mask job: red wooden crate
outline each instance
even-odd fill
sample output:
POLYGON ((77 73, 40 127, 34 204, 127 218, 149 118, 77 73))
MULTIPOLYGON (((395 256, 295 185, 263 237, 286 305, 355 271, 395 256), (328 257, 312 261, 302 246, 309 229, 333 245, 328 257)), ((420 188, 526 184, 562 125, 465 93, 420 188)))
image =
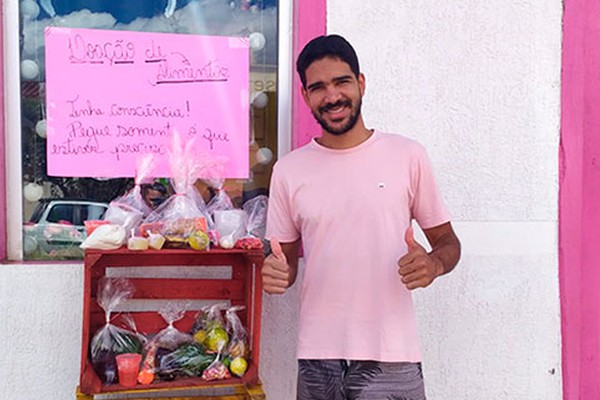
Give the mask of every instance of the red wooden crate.
MULTIPOLYGON (((231 266, 231 279, 128 278, 136 289, 132 299, 167 300, 229 300, 232 305, 246 305, 245 311, 237 313, 248 332, 250 352, 248 369, 242 378, 234 378, 221 381, 206 381, 199 378, 187 378, 166 382, 155 382, 149 385, 136 385, 134 389, 176 388, 180 387, 234 384, 239 383, 253 385, 259 382, 258 372, 260 345, 260 327, 262 303, 262 282, 260 272, 264 258, 261 250, 224 250, 216 249, 202 252, 186 249, 176 249, 133 251, 124 248, 116 250, 86 250, 84 258, 84 287, 82 343, 80 382, 81 393, 94 394, 133 389, 116 384, 104 384, 97 375, 89 358, 89 344, 94 335, 105 323, 105 314, 96 301, 96 295, 98 280, 105 275, 107 268, 161 267, 174 268, 185 266, 204 266, 208 268, 218 266, 231 266)), ((130 312, 140 332, 155 333, 164 328, 166 324, 162 317, 155 311, 149 312, 130 312)), ((197 310, 187 312, 184 318, 175 323, 175 327, 185 332, 190 332, 197 310)), ((111 323, 122 326, 120 319, 123 313, 111 319, 111 323)))

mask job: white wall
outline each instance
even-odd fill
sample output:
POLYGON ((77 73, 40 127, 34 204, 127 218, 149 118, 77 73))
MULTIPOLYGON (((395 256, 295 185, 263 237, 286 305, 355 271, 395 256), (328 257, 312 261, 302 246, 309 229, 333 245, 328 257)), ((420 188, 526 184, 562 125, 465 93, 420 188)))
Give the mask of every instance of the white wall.
MULTIPOLYGON (((518 399, 561 400, 560 339, 557 251, 557 218, 561 11, 561 0, 414 0, 328 0, 328 31, 344 34, 356 47, 368 82, 364 110, 367 126, 400 133, 416 138, 427 146, 443 191, 455 218, 455 226, 464 246, 463 259, 455 272, 416 294, 429 400, 518 399)), ((0 266, 0 379, 3 399, 26 400, 42 396, 50 400, 61 400, 73 397, 78 378, 80 345, 82 280, 81 265, 31 266, 0 266)), ((293 400, 296 371, 294 356, 298 291, 296 287, 283 297, 265 296, 261 364, 261 374, 270 400, 293 400)))

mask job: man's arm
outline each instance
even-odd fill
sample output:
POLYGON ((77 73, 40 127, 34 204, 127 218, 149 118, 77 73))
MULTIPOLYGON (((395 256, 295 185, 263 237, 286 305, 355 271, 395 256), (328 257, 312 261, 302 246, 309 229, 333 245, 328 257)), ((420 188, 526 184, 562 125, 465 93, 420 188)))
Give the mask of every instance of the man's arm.
POLYGON ((461 250, 461 245, 459 240, 454 231, 450 222, 438 226, 423 230, 432 248, 432 252, 429 252, 429 256, 435 258, 439 261, 437 272, 437 276, 439 276, 451 272, 457 264, 460 258, 461 250))
POLYGON ((265 259, 262 270, 263 287, 266 292, 272 294, 283 294, 287 288, 294 284, 297 276, 298 268, 299 253, 301 244, 301 240, 299 239, 293 242, 285 243, 280 243, 276 240, 271 239, 271 246, 272 253, 265 259))
POLYGON ((453 230, 451 223, 449 222, 441 225, 423 230, 432 248, 431 252, 427 253, 425 249, 419 244, 414 239, 412 227, 408 228, 405 235, 405 240, 407 245, 408 251, 398 262, 398 273, 402 276, 402 280, 406 285, 408 289, 414 289, 420 287, 427 287, 432 283, 434 279, 453 270, 460 258, 461 248, 460 242, 453 230))

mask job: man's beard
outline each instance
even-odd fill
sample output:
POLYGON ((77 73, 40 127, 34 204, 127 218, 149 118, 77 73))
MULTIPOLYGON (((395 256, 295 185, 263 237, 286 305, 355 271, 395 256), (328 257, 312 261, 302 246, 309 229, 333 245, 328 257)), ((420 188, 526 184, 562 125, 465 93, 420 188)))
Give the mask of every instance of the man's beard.
POLYGON ((355 108, 354 106, 348 120, 345 124, 337 128, 330 125, 320 114, 328 110, 342 106, 352 107, 352 103, 347 100, 340 100, 335 103, 324 106, 318 109, 318 112, 311 112, 316 120, 325 131, 333 135, 339 136, 344 134, 353 128, 356 124, 360 116, 362 103, 362 98, 359 98, 355 108))

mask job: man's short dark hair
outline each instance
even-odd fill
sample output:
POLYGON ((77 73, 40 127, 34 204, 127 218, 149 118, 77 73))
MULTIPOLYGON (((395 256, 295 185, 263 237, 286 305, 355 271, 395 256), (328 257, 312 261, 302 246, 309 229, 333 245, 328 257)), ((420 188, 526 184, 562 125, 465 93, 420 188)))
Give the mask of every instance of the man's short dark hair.
POLYGON ((301 80, 303 87, 306 88, 306 70, 313 62, 328 57, 338 59, 348 64, 350 68, 358 79, 360 72, 359 63, 357 55, 354 49, 348 41, 341 36, 333 34, 326 36, 320 36, 311 40, 303 49, 299 55, 296 64, 296 68, 301 80))

